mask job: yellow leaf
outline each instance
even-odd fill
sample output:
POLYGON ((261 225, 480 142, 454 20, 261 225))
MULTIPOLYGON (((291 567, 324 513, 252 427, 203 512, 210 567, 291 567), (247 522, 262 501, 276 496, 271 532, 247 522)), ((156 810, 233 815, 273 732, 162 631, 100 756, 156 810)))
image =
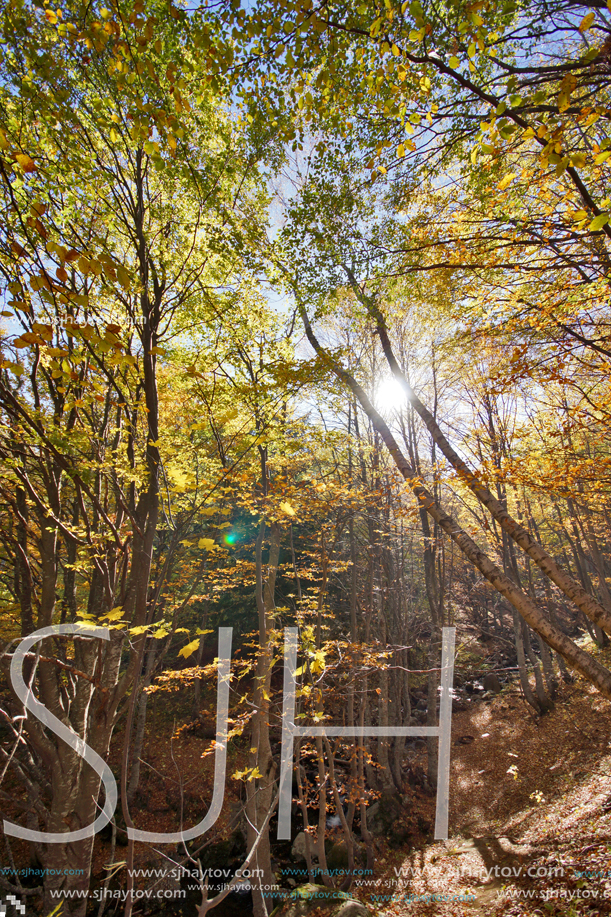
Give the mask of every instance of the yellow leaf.
POLYGON ((595 158, 594 162, 598 165, 604 163, 611 155, 611 151, 605 151, 598 154, 595 158))
POLYGON ((403 144, 400 144, 397 148, 396 152, 398 157, 401 158, 405 155, 405 148, 403 144))
POLYGON ((449 65, 452 69, 456 69, 460 66, 460 62, 458 58, 459 57, 453 56, 448 60, 449 65))
POLYGON ((608 223, 611 217, 611 213, 604 211, 593 219, 590 224, 588 228, 592 231, 598 231, 602 229, 604 225, 608 223))
POLYGON ((36 166, 34 162, 30 156, 26 154, 18 153, 15 155, 15 159, 24 172, 29 173, 36 171, 36 166))
POLYGON ((131 286, 131 279, 129 274, 127 270, 121 265, 116 265, 116 271, 117 277, 121 285, 124 289, 129 290, 131 286))
POLYGON ((280 505, 280 509, 287 515, 291 516, 295 516, 295 511, 292 507, 288 502, 282 502, 280 505))
POLYGON ((510 173, 504 177, 501 181, 498 186, 499 190, 505 190, 509 185, 515 177, 515 173, 510 173))
POLYGON ((168 466, 167 471, 167 475, 174 486, 174 489, 179 492, 184 491, 187 487, 189 482, 187 473, 184 472, 180 469, 174 466, 168 466))
POLYGON ((201 538, 198 542, 198 548, 207 550, 207 551, 211 550, 215 547, 215 543, 213 539, 207 538, 201 538))
POLYGON ((103 619, 111 621, 115 621, 121 619, 123 616, 124 611, 122 607, 116 607, 111 610, 108 614, 102 616, 103 619))
POLYGON ((589 29, 593 23, 595 19, 595 12, 590 12, 584 17, 579 26, 579 31, 582 33, 589 29))
POLYGON ((185 646, 179 651, 178 655, 186 658, 190 656, 197 651, 200 645, 200 641, 199 638, 192 641, 185 646))

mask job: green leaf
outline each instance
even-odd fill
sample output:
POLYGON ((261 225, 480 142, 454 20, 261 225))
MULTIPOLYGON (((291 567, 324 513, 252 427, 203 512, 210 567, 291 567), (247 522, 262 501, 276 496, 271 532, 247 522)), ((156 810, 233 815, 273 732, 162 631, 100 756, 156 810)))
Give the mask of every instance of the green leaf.
POLYGON ((448 63, 451 68, 456 69, 460 66, 460 61, 458 57, 454 56, 453 56, 449 59, 448 63))

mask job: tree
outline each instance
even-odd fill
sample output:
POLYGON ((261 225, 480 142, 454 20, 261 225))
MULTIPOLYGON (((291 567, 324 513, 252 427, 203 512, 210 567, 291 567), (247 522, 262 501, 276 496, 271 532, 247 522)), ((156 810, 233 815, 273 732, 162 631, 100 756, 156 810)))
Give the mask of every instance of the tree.
MULTIPOLYGON (((158 618, 158 599, 179 547, 180 524, 169 539, 161 539, 162 519, 178 509, 181 478, 160 429, 160 366, 171 360, 163 346, 185 331, 188 309, 208 309, 215 287, 231 277, 242 240, 241 206, 254 216, 259 196, 244 148, 194 63, 193 43, 214 46, 204 23, 192 21, 170 4, 145 6, 138 3, 104 9, 66 8, 61 15, 50 9, 13 4, 5 9, 4 34, 12 51, 3 60, 1 180, 6 220, 0 241, 0 266, 8 299, 0 385, 2 421, 4 587, 20 609, 22 635, 60 621, 111 624, 109 643, 75 639, 73 651, 59 639, 25 675, 35 679, 40 700, 100 755, 105 758, 116 719, 137 679, 152 625, 158 637, 175 632, 178 621, 158 618), (185 62, 180 73, 175 60, 182 54, 185 62)), ((58 832, 86 826, 95 818, 100 779, 79 756, 28 716, 23 726, 27 753, 11 760, 27 789, 27 826, 58 832)), ((46 868, 44 908, 51 910, 56 891, 88 888, 93 837, 70 845, 37 843, 37 855, 46 868)), ((86 900, 67 904, 74 914, 84 913, 86 900)), ((126 803, 127 760, 125 756, 122 797, 126 803)))

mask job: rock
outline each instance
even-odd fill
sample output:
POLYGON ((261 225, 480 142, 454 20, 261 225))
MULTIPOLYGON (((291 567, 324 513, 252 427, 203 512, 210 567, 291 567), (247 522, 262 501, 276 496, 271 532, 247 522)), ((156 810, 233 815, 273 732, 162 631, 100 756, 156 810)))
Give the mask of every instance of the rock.
POLYGON ((345 841, 339 841, 334 843, 327 856, 327 863, 328 869, 338 873, 341 870, 347 870, 348 866, 348 848, 345 841))
POLYGON ((479 692, 483 692, 484 689, 482 683, 475 681, 477 682, 465 683, 465 690, 467 694, 477 696, 479 692))
POLYGON ((335 910, 333 912, 333 917, 369 917, 370 913, 371 913, 367 907, 359 901, 353 900, 348 900, 342 904, 335 910))
POLYGON ((502 686, 499 679, 495 673, 487 673, 483 679, 483 684, 484 690, 496 694, 500 693, 502 689, 502 686))
MULTIPOLYGON (((306 834, 302 830, 296 837, 291 848, 291 858, 297 862, 306 861, 306 834)), ((313 843, 311 839, 310 846, 311 851, 313 854, 313 843)))
POLYGON ((369 917, 371 911, 357 900, 351 898, 344 892, 311 883, 307 883, 290 892, 290 897, 273 913, 285 917, 308 917, 313 910, 324 909, 332 912, 332 917, 369 917))
POLYGON ((395 820, 400 816, 401 810, 401 801, 398 795, 394 792, 384 791, 380 799, 367 808, 367 825, 369 830, 373 836, 384 836, 388 838, 395 820))

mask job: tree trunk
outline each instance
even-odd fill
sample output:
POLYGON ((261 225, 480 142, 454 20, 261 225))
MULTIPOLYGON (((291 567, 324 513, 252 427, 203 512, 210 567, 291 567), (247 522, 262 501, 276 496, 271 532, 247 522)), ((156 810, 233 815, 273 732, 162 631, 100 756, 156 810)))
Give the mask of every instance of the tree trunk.
POLYGON ((272 804, 275 773, 275 765, 272 757, 269 733, 269 715, 272 665, 273 661, 268 632, 273 625, 272 614, 275 608, 274 594, 281 538, 281 527, 275 522, 270 527, 270 542, 266 576, 263 570, 263 546, 266 525, 262 520, 256 544, 256 598, 259 626, 259 641, 257 657, 254 702, 255 711, 251 723, 251 749, 248 768, 257 769, 258 776, 247 782, 248 847, 252 847, 260 832, 263 833, 256 852, 254 864, 260 871, 253 887, 253 907, 254 917, 266 917, 272 911, 273 895, 271 889, 275 882, 271 864, 269 825, 266 818, 272 804))

